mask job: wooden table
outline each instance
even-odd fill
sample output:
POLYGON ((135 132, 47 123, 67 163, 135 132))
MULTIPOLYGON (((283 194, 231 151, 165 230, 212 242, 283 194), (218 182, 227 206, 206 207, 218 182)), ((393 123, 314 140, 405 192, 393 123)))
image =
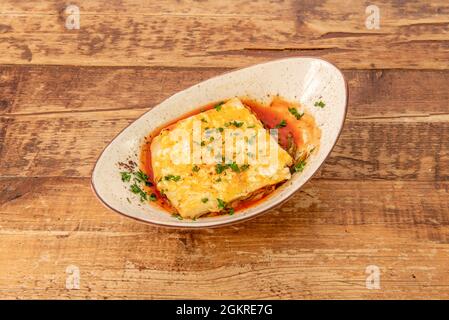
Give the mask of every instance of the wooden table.
POLYGON ((34 298, 277 298, 449 298, 449 5, 447 0, 423 1, 374 1, 380 11, 380 29, 366 29, 366 1, 210 1, 58 1, 54 0, 36 1, 1 0, 0 9, 0 297, 9 299, 34 298), (163 229, 139 223, 109 211, 95 197, 90 186, 90 172, 102 148, 123 128, 144 112, 179 90, 226 71, 264 61, 291 56, 313 56, 327 58, 343 70, 351 90, 348 117, 340 140, 321 171, 285 205, 249 222, 219 229, 188 231, 163 229), (68 2, 80 8, 80 29, 65 28, 68 2), (380 289, 365 284, 371 264, 380 269, 380 289))

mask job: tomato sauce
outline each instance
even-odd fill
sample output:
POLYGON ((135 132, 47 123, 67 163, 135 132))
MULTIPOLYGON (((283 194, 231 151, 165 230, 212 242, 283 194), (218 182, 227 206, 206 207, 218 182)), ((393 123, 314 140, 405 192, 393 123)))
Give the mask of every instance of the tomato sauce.
POLYGON ((145 142, 142 146, 140 156, 140 169, 148 176, 148 180, 151 184, 151 186, 144 186, 143 189, 149 194, 155 193, 156 197, 156 201, 151 201, 151 202, 168 211, 171 213, 176 213, 176 211, 165 196, 160 193, 156 186, 156 181, 155 183, 154 178, 153 171, 151 165, 151 149, 150 151, 151 144, 151 140, 154 135, 151 135, 145 138, 145 142))
POLYGON ((287 150, 289 146, 289 136, 293 137, 293 141, 299 148, 303 143, 302 134, 297 125, 298 120, 287 110, 292 107, 296 107, 298 105, 286 101, 278 97, 275 97, 270 106, 265 106, 255 101, 248 99, 243 99, 242 102, 250 108, 256 115, 259 120, 269 129, 278 129, 278 135, 279 143, 283 148, 287 150), (285 120, 285 126, 280 125, 285 120))

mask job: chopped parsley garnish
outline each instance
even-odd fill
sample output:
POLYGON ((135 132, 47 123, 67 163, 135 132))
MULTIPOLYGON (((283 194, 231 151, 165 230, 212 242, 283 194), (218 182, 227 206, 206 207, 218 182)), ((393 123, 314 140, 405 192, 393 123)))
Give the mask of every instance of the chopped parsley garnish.
POLYGON ((175 181, 179 181, 181 178, 178 174, 177 176, 173 175, 169 174, 171 175, 167 175, 163 178, 167 181, 171 180, 177 182, 175 181))
POLYGON ((316 102, 315 102, 314 106, 317 107, 324 108, 326 104, 321 100, 320 100, 316 102))
POLYGON ((205 142, 203 141, 201 141, 201 146, 205 146, 205 142))
POLYGON ((152 184, 149 180, 149 177, 142 171, 140 170, 134 173, 135 177, 135 179, 139 182, 143 183, 147 186, 152 186, 152 184))
POLYGON ((240 172, 240 170, 238 166, 234 161, 233 163, 232 163, 228 165, 230 169, 231 167, 232 171, 236 172, 240 172))
POLYGON ((200 200, 204 203, 206 203, 210 200, 207 198, 203 198, 200 200))
POLYGON ((214 181, 218 182, 221 182, 221 178, 219 178, 214 181))
POLYGON ((207 120, 205 118, 201 118, 201 120, 203 123, 207 123, 207 120))
POLYGON ((221 102, 216 105, 214 107, 216 111, 220 111, 222 106, 224 103, 225 102, 221 102))
POLYGON ((230 125, 237 127, 237 128, 241 127, 244 123, 244 122, 234 120, 234 121, 229 122, 224 125, 227 126, 232 126, 230 125))
POLYGON ((219 209, 226 211, 229 215, 233 215, 235 212, 234 208, 230 207, 226 202, 221 199, 217 198, 218 206, 219 209))
POLYGON ((218 128, 219 132, 223 132, 224 130, 224 128, 220 127, 218 128))
MULTIPOLYGON (((238 173, 242 171, 246 170, 250 167, 249 166, 248 164, 245 164, 239 167, 235 162, 231 162, 233 163, 226 164, 222 164, 218 163, 215 168, 217 174, 220 174, 229 168, 233 171, 238 173)), ((218 180, 217 182, 219 182, 218 180)))
POLYGON ((303 113, 299 113, 295 107, 291 107, 293 108, 288 108, 288 111, 298 120, 305 114, 303 113))
POLYGON ((227 205, 226 202, 221 199, 217 198, 218 206, 219 209, 225 209, 227 205))
POLYGON ((254 124, 247 127, 248 128, 255 128, 255 125, 254 124))
POLYGON ((157 197, 155 193, 151 193, 150 197, 149 195, 149 200, 152 201, 156 201, 157 199, 157 197))
POLYGON ((210 142, 214 141, 214 137, 212 135, 209 139, 210 142))
POLYGON ((196 165, 194 165, 192 169, 193 172, 198 172, 200 169, 200 167, 196 165))
POLYGON ((121 174, 121 180, 124 182, 129 182, 131 178, 131 174, 127 172, 123 172, 119 173, 121 174))
MULTIPOLYGON (((148 200, 152 201, 156 201, 157 197, 155 193, 150 194, 148 193, 140 187, 140 183, 148 187, 154 186, 153 184, 149 179, 148 175, 141 170, 139 170, 135 172, 120 172, 121 176, 123 182, 130 182, 132 177, 134 177, 132 184, 129 186, 129 190, 133 193, 140 196, 140 201, 142 202, 148 200)), ((126 199, 130 202, 129 198, 126 199)))
POLYGON ((302 172, 304 169, 306 164, 305 160, 301 160, 301 161, 296 164, 295 163, 294 170, 296 172, 302 172))
POLYGON ((131 185, 130 190, 135 194, 141 195, 140 196, 141 203, 142 202, 147 199, 147 193, 140 188, 136 183, 135 183, 131 185))
POLYGON ((132 184, 130 189, 133 193, 138 194, 142 191, 139 186, 135 183, 133 185, 132 184))
POLYGON ((284 119, 280 121, 281 122, 274 127, 277 128, 277 129, 285 127, 287 124, 285 120, 284 119))
POLYGON ((174 213, 176 214, 172 214, 173 217, 179 220, 183 220, 182 216, 178 215, 180 214, 174 213))
POLYGON ((220 174, 221 173, 229 167, 226 165, 225 165, 218 163, 215 168, 217 174, 220 174))

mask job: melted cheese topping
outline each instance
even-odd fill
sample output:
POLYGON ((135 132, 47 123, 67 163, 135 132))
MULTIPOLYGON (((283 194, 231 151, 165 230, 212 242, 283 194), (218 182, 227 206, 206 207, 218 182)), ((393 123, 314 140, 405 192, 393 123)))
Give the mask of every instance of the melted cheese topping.
POLYGON ((253 193, 265 187, 290 179, 291 175, 289 169, 293 161, 290 155, 278 145, 276 140, 270 134, 250 110, 245 107, 239 99, 233 98, 217 108, 209 110, 179 121, 168 129, 164 129, 151 142, 151 155, 154 180, 159 191, 166 196, 173 206, 183 218, 196 218, 207 213, 225 211, 229 209, 234 201, 245 199, 253 193), (228 145, 227 139, 228 135, 242 138, 245 143, 243 149, 238 149, 238 144, 228 145), (264 146, 263 142, 272 148, 271 158, 257 151, 264 146), (226 165, 222 159, 225 154, 234 156, 232 165, 226 165), (214 153, 212 147, 223 146, 222 151, 214 153), (244 157, 244 163, 240 160, 235 162, 238 157, 244 157), (198 159, 198 152, 203 155, 198 159), (189 139, 181 139, 187 135, 189 139), (210 160, 205 163, 205 158, 210 160))

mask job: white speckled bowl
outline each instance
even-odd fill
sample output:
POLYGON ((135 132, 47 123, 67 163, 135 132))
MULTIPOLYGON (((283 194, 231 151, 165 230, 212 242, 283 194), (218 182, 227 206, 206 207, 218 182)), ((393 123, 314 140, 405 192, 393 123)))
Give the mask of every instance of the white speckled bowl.
POLYGON ((117 212, 132 218, 157 225, 184 228, 199 228, 223 226, 257 216, 280 204, 292 195, 307 182, 323 163, 333 148, 342 129, 346 114, 348 94, 347 85, 341 71, 325 60, 306 57, 300 57, 273 61, 256 65, 224 74, 197 84, 170 97, 143 115, 120 133, 103 151, 94 168, 92 175, 92 187, 99 199, 108 207, 117 212), (286 182, 264 201, 257 205, 232 215, 224 215, 219 217, 201 218, 195 221, 187 220, 179 220, 162 210, 149 204, 141 204, 138 198, 128 190, 129 185, 122 182, 117 163, 130 157, 138 162, 136 155, 140 153, 140 147, 146 135, 165 124, 211 102, 227 99, 234 96, 245 96, 269 103, 272 96, 277 94, 288 100, 299 101, 315 118, 322 131, 320 148, 309 158, 308 163, 303 172, 293 175, 292 179, 286 182), (316 108, 313 103, 321 99, 327 104, 324 108, 316 108))

